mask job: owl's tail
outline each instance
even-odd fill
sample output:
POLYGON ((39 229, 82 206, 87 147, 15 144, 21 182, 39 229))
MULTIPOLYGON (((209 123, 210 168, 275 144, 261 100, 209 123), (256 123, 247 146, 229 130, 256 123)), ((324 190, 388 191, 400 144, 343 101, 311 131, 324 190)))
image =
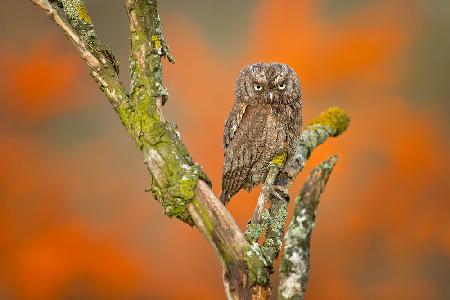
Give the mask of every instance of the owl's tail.
POLYGON ((227 205, 228 201, 229 203, 230 197, 223 191, 222 191, 219 198, 221 202, 225 205, 227 205))

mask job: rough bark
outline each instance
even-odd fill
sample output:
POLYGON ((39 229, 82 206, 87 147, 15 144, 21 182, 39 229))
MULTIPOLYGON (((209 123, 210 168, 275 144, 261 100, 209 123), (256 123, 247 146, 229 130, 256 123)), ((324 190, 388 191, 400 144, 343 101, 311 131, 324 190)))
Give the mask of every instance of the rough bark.
POLYGON ((313 150, 325 141, 328 137, 336 137, 345 131, 349 124, 350 120, 347 114, 341 108, 333 107, 322 113, 307 126, 303 130, 297 145, 295 155, 291 157, 284 164, 284 159, 275 158, 266 180, 263 185, 262 192, 258 200, 257 207, 252 219, 247 227, 245 236, 251 241, 258 241, 266 229, 266 238, 262 247, 262 251, 268 265, 272 266, 273 262, 277 257, 282 245, 282 241, 287 215, 287 209, 289 201, 288 189, 298 174, 302 171, 307 160, 310 156, 313 150), (265 208, 268 203, 270 203, 270 209, 265 208), (276 190, 281 191, 275 194, 276 190))
POLYGON ((334 108, 323 114, 303 131, 297 154, 294 159, 287 161, 283 171, 284 159, 274 161, 252 221, 244 235, 229 212, 212 192, 208 178, 200 166, 193 161, 181 139, 175 124, 165 120, 163 114, 163 105, 168 101, 168 92, 163 83, 162 76, 162 58, 166 57, 170 62, 174 62, 164 37, 156 0, 125 0, 125 6, 129 20, 131 48, 130 57, 131 86, 127 90, 119 80, 119 67, 111 50, 98 39, 83 0, 30 0, 44 10, 62 30, 88 65, 91 74, 114 108, 119 118, 135 144, 142 153, 151 179, 151 190, 156 200, 161 204, 166 215, 177 218, 190 225, 194 225, 216 250, 223 264, 225 293, 229 299, 267 299, 270 294, 270 274, 273 262, 280 250, 288 200, 281 197, 273 198, 274 185, 287 190, 288 185, 302 168, 306 160, 315 147, 331 136, 337 136, 345 130, 348 124, 348 118, 343 110, 334 108), (267 226, 266 240, 262 247, 258 242, 267 226), (270 202, 270 210, 265 209, 270 202))
POLYGON ((314 227, 317 210, 320 200, 320 196, 337 161, 337 156, 333 156, 322 163, 312 171, 295 201, 295 209, 285 239, 284 252, 280 269, 280 283, 278 293, 280 299, 286 299, 299 300, 303 299, 308 279, 309 271, 310 246, 311 234, 314 227))

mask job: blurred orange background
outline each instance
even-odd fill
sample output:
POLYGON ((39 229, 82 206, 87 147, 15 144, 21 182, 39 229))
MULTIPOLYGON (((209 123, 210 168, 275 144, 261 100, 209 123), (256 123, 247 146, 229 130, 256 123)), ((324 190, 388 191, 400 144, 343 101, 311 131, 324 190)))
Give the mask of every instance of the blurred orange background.
MULTIPOLYGON (((219 193, 223 158, 221 144, 223 124, 233 102, 235 77, 244 65, 259 61, 277 61, 287 63, 298 72, 302 81, 305 122, 330 106, 337 105, 346 109, 352 117, 351 127, 341 137, 331 140, 316 150, 292 190, 293 197, 313 166, 335 153, 341 157, 323 195, 312 241, 311 273, 306 299, 450 299, 450 227, 449 148, 450 42, 450 3, 444 0, 284 1, 205 1, 161 0, 161 16, 167 40, 177 61, 175 65, 165 63, 164 77, 171 96, 165 108, 166 117, 178 124, 183 138, 195 160, 201 164, 212 179, 214 192, 219 193)), ((29 1, 3 0, 0 15, 0 135, 0 299, 224 299, 220 265, 215 253, 197 231, 178 221, 163 216, 160 206, 145 189, 149 184, 143 161, 106 99, 89 76, 87 68, 69 42, 47 16, 29 1)), ((128 27, 122 1, 96 0, 87 3, 99 37, 113 49, 121 64, 121 78, 128 84, 128 27)), ((250 218, 258 193, 256 189, 252 193, 240 192, 228 207, 242 227, 250 218)))

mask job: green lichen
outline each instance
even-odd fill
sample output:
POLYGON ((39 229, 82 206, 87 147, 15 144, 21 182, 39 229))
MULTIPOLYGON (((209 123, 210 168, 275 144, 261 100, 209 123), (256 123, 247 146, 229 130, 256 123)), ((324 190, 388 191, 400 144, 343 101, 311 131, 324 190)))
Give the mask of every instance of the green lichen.
POLYGON ((284 253, 280 268, 280 276, 279 295, 278 299, 303 299, 303 294, 305 290, 309 275, 309 266, 310 244, 311 234, 314 227, 316 214, 321 194, 337 160, 337 156, 333 156, 322 163, 312 171, 303 187, 301 192, 295 201, 295 207, 292 219, 289 225, 285 240, 284 253))
POLYGON ((350 119, 347 113, 342 109, 338 107, 330 107, 327 111, 322 113, 315 119, 309 125, 315 125, 315 124, 324 126, 328 126, 332 128, 334 132, 333 136, 337 136, 343 133, 347 128, 350 122, 350 119))
POLYGON ((262 235, 265 230, 266 230, 270 216, 268 209, 264 209, 261 215, 261 223, 250 222, 247 227, 246 231, 245 232, 245 237, 248 242, 253 243, 258 241, 258 240, 262 235))
POLYGON ((195 192, 198 180, 202 179, 209 183, 209 180, 199 165, 195 164, 189 154, 185 146, 182 142, 177 131, 176 125, 171 123, 158 121, 156 117, 147 116, 147 121, 141 120, 141 125, 140 129, 143 133, 136 139, 136 143, 142 147, 144 154, 151 148, 159 154, 165 163, 162 172, 163 172, 164 182, 159 184, 155 183, 152 189, 157 200, 162 204, 165 214, 171 217, 175 217, 191 225, 193 224, 186 206, 195 199, 195 192))
POLYGON ((213 223, 210 217, 207 212, 196 198, 194 198, 192 203, 196 208, 197 212, 201 215, 201 218, 207 230, 210 237, 211 237, 213 233, 214 227, 213 223))
POLYGON ((187 223, 192 225, 187 209, 187 205, 195 199, 195 191, 197 184, 199 178, 205 178, 206 176, 200 167, 194 163, 175 131, 175 125, 168 123, 156 123, 154 127, 159 129, 154 130, 159 133, 151 135, 146 135, 146 137, 152 136, 154 138, 144 141, 158 151, 165 163, 164 173, 165 184, 159 187, 162 192, 155 196, 159 196, 159 200, 164 208, 167 216, 176 217, 187 223))
POLYGON ((80 21, 80 20, 87 24, 91 24, 91 20, 89 16, 83 0, 61 0, 62 6, 63 4, 64 11, 69 18, 73 21, 77 20, 80 21))
POLYGON ((247 241, 251 242, 257 240, 263 233, 266 228, 267 224, 265 223, 258 224, 256 223, 252 223, 248 224, 245 234, 247 241))
POLYGON ((217 234, 215 230, 213 221, 212 221, 210 216, 207 211, 198 200, 199 199, 194 198, 192 202, 203 223, 206 230, 206 234, 209 239, 213 240, 216 245, 221 257, 222 257, 224 263, 229 267, 236 263, 236 259, 234 259, 232 254, 229 251, 231 250, 230 245, 224 244, 222 242, 217 236, 217 234))
POLYGON ((164 42, 160 27, 160 23, 155 2, 149 3, 145 1, 135 1, 129 13, 133 14, 133 21, 131 31, 131 51, 130 60, 131 82, 131 104, 133 108, 128 118, 124 118, 130 122, 129 131, 135 142, 146 156, 150 151, 157 154, 164 163, 158 171, 160 178, 159 182, 153 181, 152 188, 154 195, 163 207, 166 215, 177 218, 189 224, 193 224, 187 209, 188 204, 194 201, 197 183, 199 179, 209 182, 201 167, 195 164, 181 140, 175 124, 161 120, 158 109, 158 101, 162 100, 163 104, 167 100, 168 94, 162 79, 162 66, 161 59, 164 54, 163 50, 164 42))
POLYGON ((256 285, 265 286, 270 283, 270 271, 266 262, 264 258, 261 254, 261 251, 258 243, 253 243, 252 245, 248 244, 244 249, 244 257, 248 270, 249 280, 252 286, 256 285))
POLYGON ((268 225, 268 229, 266 234, 266 238, 263 245, 262 249, 262 253, 265 258, 271 265, 278 255, 282 245, 282 239, 284 231, 284 227, 286 222, 287 214, 288 199, 284 200, 273 198, 272 201, 270 211, 270 217, 268 225))

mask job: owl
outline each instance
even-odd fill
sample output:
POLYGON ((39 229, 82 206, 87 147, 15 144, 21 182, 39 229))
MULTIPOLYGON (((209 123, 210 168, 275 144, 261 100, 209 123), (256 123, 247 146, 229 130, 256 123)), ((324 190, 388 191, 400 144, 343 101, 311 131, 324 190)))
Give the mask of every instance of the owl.
POLYGON ((245 67, 239 74, 236 85, 236 100, 226 121, 223 138, 224 156, 224 165, 223 169, 221 201, 225 204, 242 188, 249 190, 265 180, 272 159, 283 152, 287 154, 288 158, 294 155, 295 145, 300 135, 302 123, 302 108, 300 84, 296 72, 286 64, 276 63, 256 63, 245 67))

